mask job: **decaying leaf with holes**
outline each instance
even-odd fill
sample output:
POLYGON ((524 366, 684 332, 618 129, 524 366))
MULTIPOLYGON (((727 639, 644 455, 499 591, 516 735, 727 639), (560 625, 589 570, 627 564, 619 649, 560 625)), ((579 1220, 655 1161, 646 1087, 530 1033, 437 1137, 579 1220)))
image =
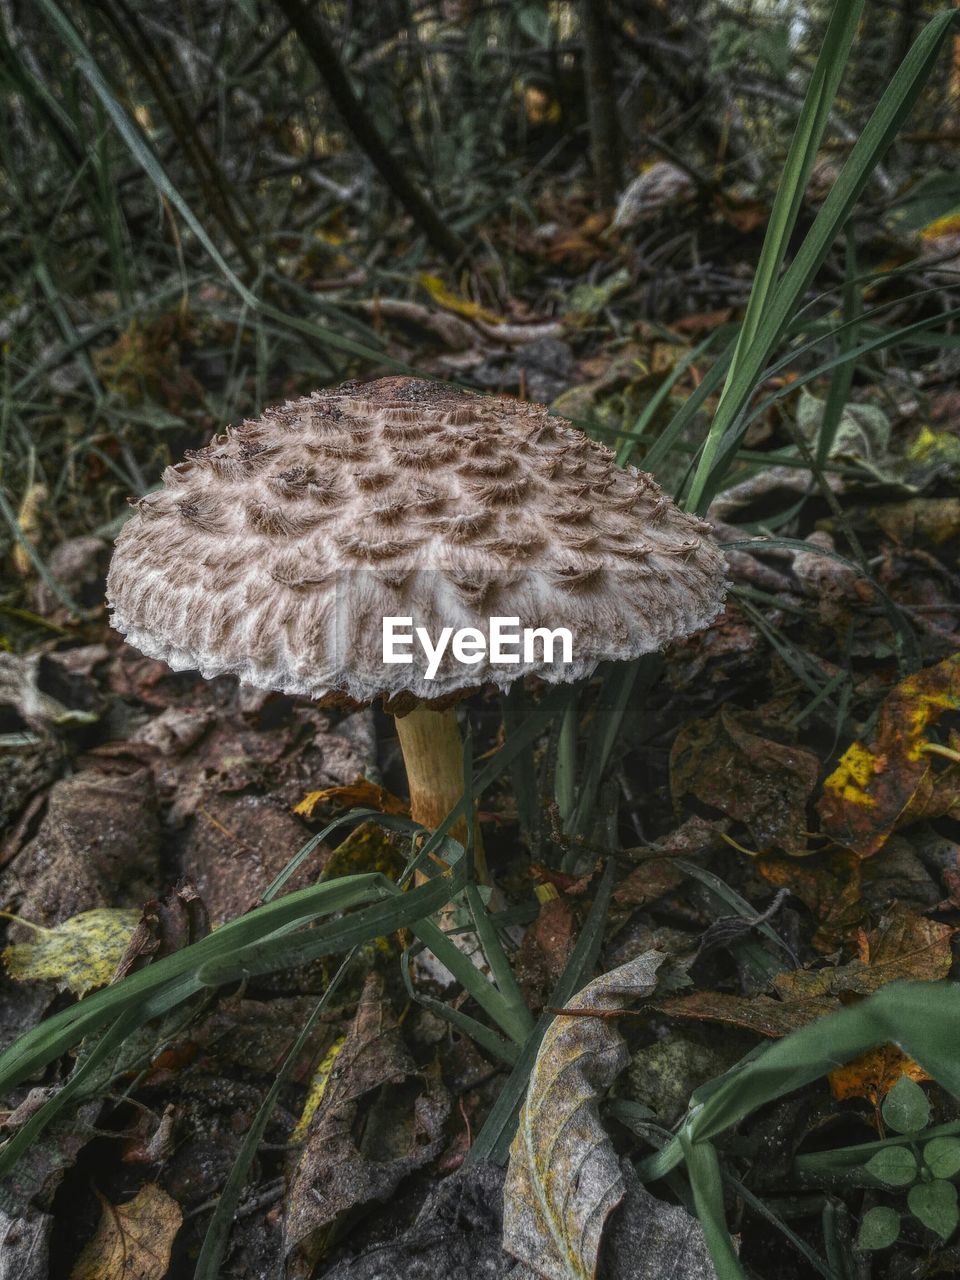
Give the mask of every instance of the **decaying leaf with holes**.
POLYGON ((504 1192, 504 1249, 549 1280, 591 1280, 596 1274, 605 1224, 628 1190, 614 1146, 602 1125, 598 1111, 600 1099, 630 1060, 626 1044, 616 1025, 616 1015, 636 999, 653 994, 663 955, 651 950, 590 983, 571 999, 567 1009, 587 1011, 582 1015, 556 1016, 545 1034, 531 1077, 511 1152, 504 1192))
POLYGON ((157 1185, 152 1183, 144 1186, 132 1200, 116 1206, 100 1196, 102 1215, 96 1232, 83 1249, 71 1273, 71 1280, 160 1280, 167 1274, 173 1242, 183 1220, 179 1205, 157 1185))
MULTIPOLYGON (((866 741, 855 741, 848 747, 834 772, 826 779, 818 806, 824 832, 839 844, 866 858, 880 850, 893 831, 918 817, 913 805, 920 792, 924 817, 933 817, 929 804, 933 793, 926 782, 954 772, 957 760, 940 769, 935 765, 938 744, 928 742, 928 731, 944 713, 960 710, 960 654, 955 654, 936 665, 914 673, 896 686, 883 702, 873 735, 866 741)), ((940 790, 949 808, 940 810, 940 817, 956 803, 956 787, 947 785, 940 790)))
POLYGON ((444 1144, 443 1129, 450 1112, 450 1098, 439 1079, 417 1068, 401 1038, 393 1012, 384 997, 382 977, 372 972, 367 978, 357 1013, 344 1044, 332 1058, 321 1092, 310 1100, 316 1105, 306 1127, 305 1142, 290 1179, 284 1233, 289 1275, 309 1274, 328 1242, 342 1214, 391 1196, 404 1178, 436 1157, 444 1144))

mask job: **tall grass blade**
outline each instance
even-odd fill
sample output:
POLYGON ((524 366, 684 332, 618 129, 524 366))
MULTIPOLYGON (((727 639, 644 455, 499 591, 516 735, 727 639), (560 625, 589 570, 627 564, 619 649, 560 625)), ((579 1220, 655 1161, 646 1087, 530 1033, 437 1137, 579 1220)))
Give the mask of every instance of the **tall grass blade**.
MULTIPOLYGON (((830 382, 816 448, 816 461, 821 468, 828 460, 851 390, 856 364, 856 359, 848 359, 836 367, 830 382)), ((846 231, 845 272, 843 295, 843 321, 838 342, 838 354, 848 355, 856 345, 862 312, 862 295, 856 284, 856 244, 853 226, 848 224, 846 231)))
POLYGON ((752 345, 757 337, 777 283, 802 204, 807 184, 849 56, 851 46, 863 8, 863 0, 837 0, 808 87, 771 212, 747 308, 737 341, 726 384, 721 395, 721 406, 736 377, 744 354, 752 345))
MULTIPOLYGON (((518 1113, 543 1036, 554 1015, 545 1012, 539 1018, 467 1157, 468 1164, 488 1158, 504 1164, 516 1127, 518 1113)), ((595 897, 569 961, 551 996, 550 1005, 555 1008, 564 1005, 589 978, 597 959, 613 887, 615 868, 612 859, 606 866, 600 878, 595 897)))
MULTIPOLYGON (((758 384, 766 360, 785 331, 804 294, 870 178, 918 98, 946 38, 957 21, 958 11, 948 10, 931 20, 920 34, 883 95, 789 268, 770 295, 751 343, 743 348, 728 378, 722 400, 708 434, 687 500, 687 507, 703 513, 718 490, 726 467, 717 457, 721 441, 737 421, 758 384)), ((744 426, 732 433, 738 440, 744 426)))
POLYGON ((157 191, 163 195, 178 212, 195 235, 230 286, 247 305, 256 307, 256 299, 232 270, 186 201, 176 188, 138 126, 124 110, 90 50, 72 22, 54 0, 37 0, 38 5, 75 59, 78 70, 96 95, 133 158, 142 168, 157 191))

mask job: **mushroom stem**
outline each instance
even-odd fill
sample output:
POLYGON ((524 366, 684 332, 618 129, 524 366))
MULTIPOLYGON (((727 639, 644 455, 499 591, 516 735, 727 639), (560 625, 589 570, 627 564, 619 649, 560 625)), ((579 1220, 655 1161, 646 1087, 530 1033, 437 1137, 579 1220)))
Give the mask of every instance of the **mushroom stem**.
MULTIPOLYGON (((463 797, 463 752, 461 736, 454 708, 436 711, 420 705, 406 715, 396 717, 397 731, 406 768, 413 820, 433 831, 463 797)), ((490 884, 478 825, 475 820, 474 863, 477 878, 481 883, 490 884)), ((460 818, 450 830, 450 835, 465 843, 467 832, 466 821, 460 818)))

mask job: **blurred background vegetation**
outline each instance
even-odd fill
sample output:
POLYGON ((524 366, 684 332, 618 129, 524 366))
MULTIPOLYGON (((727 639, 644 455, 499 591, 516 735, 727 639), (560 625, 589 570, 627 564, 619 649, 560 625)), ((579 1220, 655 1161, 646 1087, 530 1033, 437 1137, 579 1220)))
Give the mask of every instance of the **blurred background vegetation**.
MULTIPOLYGON (((0 120, 0 268, 3 274, 0 538, 25 576, 66 536, 112 532, 128 495, 149 489, 168 460, 266 403, 346 379, 409 366, 459 382, 555 402, 572 417, 620 431, 663 387, 662 404, 688 393, 698 370, 675 372, 681 357, 742 314, 785 152, 828 18, 827 5, 580 0, 580 4, 454 0, 425 5, 184 0, 5 3, 0 32, 5 109, 0 120)), ((948 215, 960 206, 956 161, 960 137, 960 44, 931 73, 920 106, 871 180, 854 224, 861 272, 955 249, 948 215)), ((868 5, 797 228, 802 235, 878 97, 935 5, 903 0, 868 5)), ((819 287, 843 284, 841 250, 819 287)), ((920 308, 942 305, 927 270, 920 308)), ((918 281, 900 276, 893 293, 908 296, 918 281)), ((661 467, 661 477, 676 489, 683 475, 661 467)))

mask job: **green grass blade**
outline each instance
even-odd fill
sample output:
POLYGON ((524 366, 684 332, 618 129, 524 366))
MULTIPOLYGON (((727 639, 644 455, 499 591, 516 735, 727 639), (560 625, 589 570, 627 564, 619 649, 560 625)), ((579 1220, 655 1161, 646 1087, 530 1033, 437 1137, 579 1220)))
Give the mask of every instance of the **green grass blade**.
POLYGON ((733 347, 732 342, 724 350, 703 378, 695 391, 684 403, 644 455, 642 467, 655 475, 659 475, 676 446, 694 421, 696 416, 706 401, 720 386, 732 359, 733 347))
POLYGON ((747 1280, 737 1257, 726 1222, 723 1193, 723 1181, 717 1152, 711 1143, 702 1141, 693 1143, 682 1137, 681 1141, 696 1212, 719 1280, 747 1280))
POLYGON ((576 787, 578 772, 577 763, 578 687, 574 685, 567 689, 567 701, 559 731, 554 774, 554 795, 562 827, 566 829, 576 804, 576 787))
POLYGON ((511 1015, 511 1025, 509 1029, 501 1020, 501 1026, 521 1046, 533 1030, 534 1022, 506 955, 497 932, 491 921, 476 885, 468 883, 465 890, 466 897, 480 942, 500 994, 511 1015))
POLYGON ((207 233, 202 224, 174 185, 138 126, 124 110, 90 50, 74 25, 54 0, 36 0, 48 20, 76 61, 77 68, 99 100, 133 158, 142 168, 157 191, 162 194, 179 213, 229 284, 247 305, 256 307, 256 299, 235 274, 207 233))
POLYGON ((183 1000, 202 988, 196 974, 203 964, 221 959, 281 928, 309 922, 325 914, 348 909, 397 890, 387 878, 371 872, 304 889, 240 917, 191 946, 155 962, 48 1019, 21 1036, 0 1057, 0 1091, 13 1086, 58 1057, 84 1037, 96 1031, 127 1010, 140 1008, 162 990, 178 992, 183 1000))
POLYGON ((352 952, 342 963, 284 1059, 248 1131, 219 1198, 201 1248, 194 1274, 194 1280, 219 1280, 222 1275, 221 1265, 240 1198, 267 1126, 279 1100, 282 1089, 308 1041, 313 1029, 346 975, 352 956, 352 952))
POLYGON ((727 431, 733 426, 756 387, 769 354, 784 333, 805 292, 871 176, 919 96, 943 44, 958 16, 956 9, 937 15, 923 30, 899 68, 854 147, 838 179, 828 195, 795 258, 769 298, 752 342, 744 349, 731 372, 697 467, 686 506, 702 513, 718 489, 725 468, 717 465, 716 454, 727 431))
MULTIPOLYGON (((387 899, 330 924, 316 926, 303 933, 292 934, 288 931, 306 922, 298 921, 260 940, 203 963, 196 970, 197 980, 208 987, 302 966, 322 957, 346 950, 355 945, 394 933, 400 928, 411 927, 442 908, 466 884, 466 864, 462 858, 449 874, 436 875, 427 883, 405 894, 388 880, 387 899)), ((261 907, 245 918, 262 917, 270 908, 261 907)), ((321 887, 335 888, 340 881, 330 881, 321 887)), ((276 905, 282 905, 287 899, 280 899, 276 905)))
POLYGON ((721 400, 722 404, 736 379, 744 353, 750 349, 758 335, 775 289, 803 200, 807 184, 848 59, 863 7, 863 0, 837 0, 808 87, 771 212, 750 296, 721 400))
MULTIPOLYGON (((528 743, 518 753, 511 766, 511 782, 521 828, 532 849, 536 840, 539 826, 539 799, 536 769, 532 745, 528 743)), ((508 741, 516 734, 524 719, 525 697, 521 681, 514 681, 507 692, 501 696, 501 707, 505 736, 508 741)))
POLYGON ((517 1045, 498 1035, 485 1025, 454 1007, 421 992, 414 985, 410 971, 411 949, 407 949, 401 955, 401 972, 406 990, 411 999, 449 1022, 485 1048, 495 1057, 512 1067, 518 1056, 517 1045))
POLYGON ((623 466, 628 462, 635 447, 641 441, 654 417, 669 395, 676 383, 693 363, 713 345, 717 337, 717 333, 712 333, 676 363, 668 375, 662 382, 630 428, 624 433, 624 437, 617 448, 616 455, 617 465, 623 466))
MULTIPOLYGON (((816 448, 816 460, 821 467, 828 460, 851 390, 856 364, 856 360, 848 359, 835 369, 830 382, 816 448)), ((862 310, 862 299, 860 291, 854 282, 856 278, 856 246, 853 226, 848 224, 846 231, 845 276, 843 295, 843 322, 837 353, 847 355, 856 344, 862 310)))
POLYGON ((631 662, 611 664, 606 671, 594 714, 586 749, 586 766, 584 770, 577 804, 569 825, 569 832, 576 837, 585 835, 591 819, 601 781, 609 763, 639 672, 644 671, 643 687, 649 687, 661 665, 658 654, 644 656, 631 662))
POLYGON ((684 1145, 711 1139, 762 1106, 803 1087, 872 1048, 889 1042, 897 1045, 922 1066, 932 1078, 955 1097, 960 1099, 960 1061, 955 1051, 960 1028, 960 987, 953 982, 894 982, 864 1000, 796 1030, 774 1044, 760 1047, 724 1074, 693 1092, 681 1132, 665 1148, 643 1161, 638 1171, 645 1181, 661 1177, 684 1158, 684 1145))
MULTIPOLYGON (((545 1012, 539 1018, 468 1155, 468 1164, 488 1158, 504 1164, 516 1128, 517 1116, 543 1036, 554 1015, 545 1012)), ((602 873, 595 897, 573 952, 551 996, 550 1005, 556 1007, 564 1006, 589 977, 597 960, 614 881, 614 864, 610 860, 602 873)))

